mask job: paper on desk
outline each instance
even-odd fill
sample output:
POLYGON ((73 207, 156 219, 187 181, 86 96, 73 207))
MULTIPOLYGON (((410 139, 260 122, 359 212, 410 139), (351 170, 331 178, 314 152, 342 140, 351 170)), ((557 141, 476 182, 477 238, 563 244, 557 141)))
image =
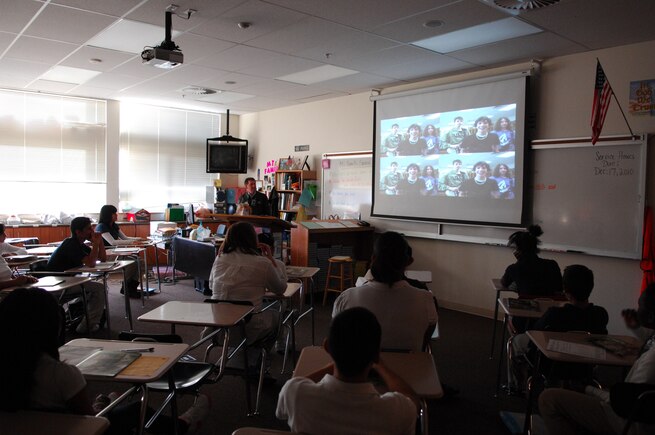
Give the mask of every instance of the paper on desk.
POLYGON ((341 222, 343 223, 342 224, 347 227, 352 228, 357 228, 358 226, 357 224, 351 221, 345 220, 341 222))
POLYGON ((317 222, 318 225, 323 228, 342 228, 345 226, 340 222, 336 221, 334 222, 317 222))
POLYGON ((151 376, 158 371, 160 367, 167 362, 169 358, 166 357, 141 355, 138 359, 121 371, 119 375, 128 376, 151 376))
POLYGON ((605 349, 590 345, 568 342, 566 341, 552 339, 548 341, 547 348, 548 350, 573 355, 589 358, 602 360, 606 360, 606 353, 605 349))

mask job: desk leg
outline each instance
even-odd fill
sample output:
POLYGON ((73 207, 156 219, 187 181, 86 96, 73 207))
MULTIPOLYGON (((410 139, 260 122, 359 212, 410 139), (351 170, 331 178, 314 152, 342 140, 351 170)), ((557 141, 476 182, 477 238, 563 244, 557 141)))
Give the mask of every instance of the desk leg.
POLYGON ((243 362, 244 360, 244 375, 246 391, 247 413, 248 416, 253 416, 251 404, 250 377, 249 379, 248 353, 248 346, 247 341, 245 321, 242 320, 241 323, 242 335, 244 338, 243 352, 244 354, 243 362))
POLYGON ((499 305, 499 299, 501 291, 502 290, 497 290, 496 294, 494 314, 493 321, 494 322, 493 329, 491 344, 491 347, 489 359, 493 359, 495 344, 496 335, 497 327, 497 321, 499 305))
POLYGON ((420 424, 420 431, 422 435, 428 435, 429 431, 428 418, 428 410, 427 403, 425 399, 421 399, 421 407, 419 416, 420 424))
MULTIPOLYGON (((502 369, 503 355, 504 350, 505 346, 501 346, 498 365, 497 373, 496 390, 495 397, 498 397, 500 388, 500 382, 502 369)), ((507 328, 508 317, 506 314, 504 317, 501 342, 505 341, 506 334, 507 328)))
MULTIPOLYGON (((107 273, 103 273, 102 275, 104 290, 105 302, 106 318, 108 335, 111 336, 111 326, 110 321, 111 323, 111 317, 110 313, 108 293, 107 278, 107 273)), ((126 290, 125 295, 127 297, 129 297, 126 290)))
MULTIPOLYGON (((157 274, 157 278, 158 290, 160 294, 161 292, 161 284, 160 267, 158 259, 158 250, 156 242, 153 246, 154 250, 155 258, 155 262, 157 274)), ((146 270, 146 273, 150 272, 146 270)))
POLYGON ((177 396, 176 391, 175 380, 173 372, 173 367, 169 371, 168 376, 169 390, 172 392, 173 396, 170 402, 171 412, 171 416, 173 427, 173 434, 176 435, 178 434, 178 419, 177 396))
MULTIPOLYGON (((86 324, 87 328, 87 334, 88 332, 91 336, 91 327, 88 313, 88 309, 86 292, 84 286, 85 285, 80 285, 81 289, 81 295, 84 307, 85 319, 86 324)), ((108 317, 109 315, 108 309, 106 309, 106 313, 105 316, 108 317)), ((65 289, 62 295, 62 296, 66 293, 65 289)))
POLYGON ((535 368, 534 374, 528 379, 527 386, 527 401, 524 425, 523 432, 524 435, 530 435, 532 432, 532 416, 533 402, 535 399, 534 395, 535 388, 535 384, 543 379, 540 371, 541 361, 541 354, 539 351, 537 359, 538 358, 535 368))
POLYGON ((311 343, 313 347, 315 340, 315 322, 314 299, 314 283, 313 277, 309 279, 309 289, 311 316, 311 343))
POLYGON ((145 421, 147 412, 148 396, 148 390, 145 384, 140 386, 142 393, 140 406, 140 410, 139 421, 137 429, 137 435, 141 435, 144 433, 145 425, 145 421))
POLYGON ((126 269, 124 266, 123 271, 123 278, 124 296, 126 316, 128 320, 130 328, 130 331, 133 331, 133 323, 131 310, 131 306, 129 292, 127 288, 127 282, 126 269))

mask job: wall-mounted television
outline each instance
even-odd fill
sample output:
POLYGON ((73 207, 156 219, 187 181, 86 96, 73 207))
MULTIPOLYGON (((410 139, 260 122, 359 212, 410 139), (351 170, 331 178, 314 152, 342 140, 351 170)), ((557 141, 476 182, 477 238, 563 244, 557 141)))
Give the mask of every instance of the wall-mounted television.
POLYGON ((208 138, 206 148, 206 173, 246 173, 248 161, 248 141, 241 139, 224 136, 217 138, 208 138))

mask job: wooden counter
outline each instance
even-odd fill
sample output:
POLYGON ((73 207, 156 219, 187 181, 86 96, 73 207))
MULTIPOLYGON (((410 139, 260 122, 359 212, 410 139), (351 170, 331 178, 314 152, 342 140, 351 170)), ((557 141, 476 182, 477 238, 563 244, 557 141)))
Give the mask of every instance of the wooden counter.
MULTIPOLYGON (((312 266, 309 257, 309 247, 310 243, 315 243, 327 245, 338 245, 353 246, 353 255, 355 260, 360 260, 369 261, 372 251, 374 227, 333 225, 328 228, 319 226, 323 223, 335 224, 341 221, 321 220, 316 221, 296 222, 297 226, 291 229, 291 264, 294 266, 312 266)), ((344 220, 348 224, 357 222, 355 220, 344 220)))

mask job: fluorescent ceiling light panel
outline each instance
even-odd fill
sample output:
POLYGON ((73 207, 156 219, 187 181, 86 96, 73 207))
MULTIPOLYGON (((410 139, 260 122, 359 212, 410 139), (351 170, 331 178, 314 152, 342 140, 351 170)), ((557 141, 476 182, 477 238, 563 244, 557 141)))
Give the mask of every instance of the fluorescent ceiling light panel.
POLYGON ((411 44, 439 53, 448 53, 464 49, 492 43, 505 40, 542 32, 542 30, 515 18, 507 18, 471 27, 414 42, 411 44))
POLYGON ((81 84, 100 74, 100 71, 96 71, 78 68, 63 66, 55 66, 40 77, 41 80, 45 80, 76 84, 81 84))
POLYGON ((308 85, 359 73, 358 71, 331 65, 324 65, 322 66, 299 72, 279 77, 275 79, 299 84, 308 85))
MULTIPOLYGON (((146 46, 151 47, 158 46, 165 38, 165 28, 150 24, 123 19, 103 31, 88 41, 86 45, 120 51, 131 53, 140 54, 146 46)), ((175 38, 182 33, 178 31, 172 31, 172 38, 175 38)))

